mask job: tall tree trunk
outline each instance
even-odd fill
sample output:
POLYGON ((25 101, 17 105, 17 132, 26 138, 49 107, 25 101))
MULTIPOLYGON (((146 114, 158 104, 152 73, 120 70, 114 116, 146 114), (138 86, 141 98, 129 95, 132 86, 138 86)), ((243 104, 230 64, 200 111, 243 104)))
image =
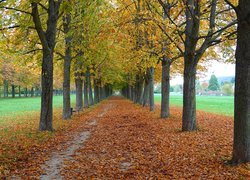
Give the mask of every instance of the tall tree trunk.
POLYGON ((79 74, 79 73, 76 74, 75 80, 76 92, 76 111, 82 111, 83 109, 83 82, 80 76, 79 75, 76 75, 79 74))
POLYGON ((102 89, 99 85, 98 88, 98 92, 99 96, 98 94, 99 98, 99 102, 102 101, 102 89))
POLYGON ((96 79, 94 79, 94 103, 96 104, 100 102, 99 91, 98 84, 98 80, 96 79))
POLYGON ((171 64, 169 58, 168 60, 166 56, 164 56, 162 62, 162 81, 161 86, 162 84, 161 91, 161 118, 168 118, 170 114, 170 109, 169 105, 170 99, 170 66, 171 64))
POLYGON ((236 53, 236 67, 235 90, 235 103, 234 126, 234 134, 233 155, 233 160, 232 158, 233 163, 237 164, 241 163, 250 162, 250 42, 250 15, 249 17, 250 11, 250 0, 239 0, 239 6, 237 9, 238 27, 237 31, 238 33, 236 53))
POLYGON ((193 131, 197 129, 196 124, 196 98, 195 83, 196 79, 197 63, 196 63, 190 59, 189 60, 185 59, 184 70, 184 78, 183 97, 183 109, 182 126, 182 130, 185 131, 193 131))
POLYGON ((40 18, 40 14, 38 6, 38 2, 32 0, 31 7, 32 11, 31 13, 37 34, 38 34, 42 47, 43 51, 42 66, 42 72, 41 74, 42 78, 41 82, 42 88, 41 105, 41 109, 39 129, 41 132, 46 130, 51 131, 53 130, 52 122, 53 118, 53 105, 52 107, 53 99, 53 56, 55 44, 56 35, 57 27, 57 23, 59 16, 59 12, 61 1, 50 0, 48 1, 47 18, 47 22, 46 31, 44 31, 40 18))
POLYGON ((132 97, 132 89, 131 85, 128 85, 128 99, 130 99, 131 101, 132 97))
MULTIPOLYGON (((196 130, 196 107, 195 86, 196 74, 197 64, 199 60, 204 52, 206 48, 207 44, 205 43, 202 44, 202 48, 199 49, 199 53, 196 52, 197 46, 200 27, 200 14, 201 16, 200 7, 200 1, 188 0, 185 7, 186 11, 186 18, 187 20, 185 30, 186 39, 185 40, 184 65, 184 70, 183 103, 182 126, 182 131, 192 131, 196 130)), ((208 40, 204 41, 205 42, 208 40)))
POLYGON ((53 52, 46 52, 45 49, 43 53, 42 68, 42 83, 41 81, 42 86, 41 105, 41 110, 40 119, 39 130, 42 131, 48 130, 49 131, 53 131, 52 121, 53 115, 53 105, 52 107, 53 99, 53 52))
POLYGON ((141 104, 141 99, 143 91, 143 80, 141 76, 139 75, 137 75, 136 90, 136 99, 135 103, 137 103, 141 104))
POLYGON ((69 34, 71 18, 70 14, 68 14, 63 18, 63 22, 65 37, 65 47, 64 66, 64 74, 63 79, 64 77, 63 88, 63 119, 70 119, 71 117, 71 111, 70 92, 70 78, 71 60, 71 44, 72 38, 69 34))
POLYGON ((25 97, 28 97, 28 88, 26 86, 25 91, 25 97))
POLYGON ((31 90, 31 97, 34 97, 34 87, 32 87, 31 90))
POLYGON ((136 96, 136 87, 134 85, 132 88, 132 101, 135 102, 136 96))
POLYGON ((12 98, 15 98, 15 85, 10 86, 12 87, 12 98))
POLYGON ((21 87, 19 85, 18 87, 19 99, 21 96, 21 87))
POLYGON ((105 89, 104 85, 102 88, 101 86, 101 93, 102 95, 101 96, 103 101, 106 97, 105 90, 105 89))
POLYGON ((151 67, 149 69, 149 76, 150 74, 149 79, 149 101, 150 111, 154 111, 155 107, 154 102, 154 69, 155 68, 151 67))
POLYGON ((8 97, 8 81, 6 80, 4 80, 4 97, 8 97))
POLYGON ((149 77, 148 72, 145 76, 144 85, 143 100, 143 105, 142 103, 143 107, 144 107, 148 105, 149 103, 149 77))
POLYGON ((88 95, 89 97, 88 83, 89 85, 88 81, 88 77, 86 76, 85 75, 84 88, 84 108, 88 108, 89 106, 89 98, 88 95))
POLYGON ((92 86, 91 79, 91 75, 89 69, 88 70, 88 77, 87 75, 88 79, 88 83, 89 95, 89 104, 91 107, 94 103, 93 96, 92 86))

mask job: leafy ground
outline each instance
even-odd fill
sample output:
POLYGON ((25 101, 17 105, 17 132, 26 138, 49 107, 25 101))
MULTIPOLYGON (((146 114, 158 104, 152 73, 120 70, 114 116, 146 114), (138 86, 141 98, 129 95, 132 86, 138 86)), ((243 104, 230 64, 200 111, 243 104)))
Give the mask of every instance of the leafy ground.
POLYGON ((76 178, 117 179, 145 179, 149 178, 170 179, 178 179, 182 178, 189 179, 246 179, 250 178, 249 170, 250 164, 246 164, 236 167, 232 167, 228 165, 224 165, 224 162, 230 159, 231 154, 233 127, 232 118, 203 112, 198 112, 199 131, 195 132, 181 132, 181 108, 171 108, 172 116, 167 120, 162 120, 158 118, 159 112, 150 113, 147 108, 143 108, 119 97, 115 97, 105 101, 96 107, 88 110, 84 113, 75 115, 71 121, 61 121, 58 115, 55 116, 55 127, 56 131, 52 133, 40 133, 36 131, 36 127, 35 119, 29 119, 27 123, 12 127, 12 131, 17 132, 14 140, 11 131, 3 132, 1 128, 0 155, 0 159, 2 171, 2 175, 8 176, 34 179, 55 177, 64 177, 68 179, 76 178), (54 168, 54 174, 49 169, 54 168))
MULTIPOLYGON (((196 96, 197 102, 197 109, 222 115, 233 116, 234 112, 234 97, 232 96, 196 96)), ((173 106, 177 106, 181 107, 183 102, 183 95, 173 94, 170 96, 170 104, 173 106)), ((161 102, 161 98, 160 94, 155 94, 155 99, 156 103, 160 103, 161 102)))

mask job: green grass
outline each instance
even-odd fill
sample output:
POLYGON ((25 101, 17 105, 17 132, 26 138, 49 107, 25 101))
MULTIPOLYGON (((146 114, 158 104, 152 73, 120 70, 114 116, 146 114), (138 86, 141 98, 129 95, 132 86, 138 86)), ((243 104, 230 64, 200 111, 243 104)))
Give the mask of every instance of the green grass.
MULTIPOLYGON (((15 99, 10 98, 0 99, 0 123, 8 120, 12 120, 11 121, 20 119, 21 116, 29 117, 31 115, 35 113, 39 113, 40 109, 40 105, 41 99, 40 97, 35 97, 33 98, 13 98, 15 99)), ((234 98, 233 96, 197 96, 197 109, 214 113, 226 115, 231 116, 233 116, 233 112, 234 98)), ((171 106, 177 106, 181 107, 182 105, 182 95, 172 94, 171 93, 170 102, 171 106)), ((54 96, 53 101, 53 107, 56 108, 61 108, 63 104, 63 100, 62 96, 54 96)), ((161 98, 160 94, 155 94, 155 102, 161 103, 161 98)), ((73 95, 71 99, 73 105, 72 106, 75 104, 75 96, 73 95)))
MULTIPOLYGON (((0 122, 11 117, 11 118, 16 117, 18 118, 20 116, 31 114, 35 112, 39 112, 40 111, 41 103, 41 99, 40 97, 28 98, 20 98, 16 97, 18 98, 0 98, 0 122)), ((63 105, 63 97, 61 96, 54 96, 53 99, 53 107, 56 108, 61 108, 63 105)), ((75 104, 75 96, 73 95, 72 94, 71 99, 72 104, 75 104)))
MULTIPOLYGON (((232 96, 196 96, 197 108, 199 110, 201 110, 214 113, 219 114, 230 116, 233 116, 234 112, 234 97, 232 96)), ((172 94, 171 93, 170 100, 170 105, 173 106, 177 106, 182 107, 183 98, 182 95, 172 94)), ((161 95, 159 94, 155 94, 155 102, 161 103, 161 95)))

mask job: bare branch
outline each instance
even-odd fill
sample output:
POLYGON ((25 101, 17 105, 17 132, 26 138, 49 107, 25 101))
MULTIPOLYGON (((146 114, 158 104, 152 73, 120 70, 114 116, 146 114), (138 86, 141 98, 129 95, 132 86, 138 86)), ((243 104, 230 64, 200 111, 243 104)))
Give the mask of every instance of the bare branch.
POLYGON ((23 55, 29 54, 37 51, 42 51, 44 49, 34 49, 23 53, 23 55))
POLYGON ((230 6, 237 12, 237 7, 233 5, 230 1, 231 0, 223 0, 230 6))
POLYGON ((27 14, 31 15, 32 13, 22 10, 15 8, 2 6, 1 8, 0 6, 0 9, 12 10, 15 11, 27 14))
POLYGON ((37 4, 42 7, 44 10, 48 11, 48 7, 47 9, 43 4, 39 3, 37 4))
POLYGON ((45 33, 43 30, 41 22, 39 15, 37 4, 38 3, 33 3, 35 2, 31 3, 32 9, 32 15, 36 30, 43 46, 44 48, 49 49, 50 49, 47 42, 46 38, 45 33))

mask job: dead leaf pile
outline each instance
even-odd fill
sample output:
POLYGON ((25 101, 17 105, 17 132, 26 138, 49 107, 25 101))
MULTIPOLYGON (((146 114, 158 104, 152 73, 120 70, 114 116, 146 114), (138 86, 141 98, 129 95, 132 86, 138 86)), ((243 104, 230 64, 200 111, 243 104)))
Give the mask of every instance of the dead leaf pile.
POLYGON ((68 179, 81 179, 85 178, 110 179, 148 179, 146 178, 162 179, 246 179, 250 178, 249 169, 250 164, 245 164, 235 167, 223 164, 231 158, 232 146, 233 122, 232 118, 199 111, 197 120, 199 125, 199 130, 195 132, 181 132, 181 108, 171 108, 171 118, 163 120, 158 117, 159 113, 159 108, 154 113, 148 112, 148 108, 144 108, 129 101, 118 97, 113 97, 87 113, 77 116, 71 121, 57 130, 55 134, 47 138, 45 143, 28 147, 25 152, 29 152, 10 169, 10 175, 16 174, 20 177, 39 178, 42 173, 41 166, 46 160, 50 158, 51 152, 58 151, 63 151, 66 147, 67 141, 72 140, 75 134, 82 132, 89 128, 91 133, 89 138, 74 154, 71 159, 64 162, 64 167, 61 171, 61 175, 68 179), (111 106, 103 116, 97 116, 106 106, 111 106), (89 126, 87 121, 95 119, 97 123, 93 126, 89 126))

